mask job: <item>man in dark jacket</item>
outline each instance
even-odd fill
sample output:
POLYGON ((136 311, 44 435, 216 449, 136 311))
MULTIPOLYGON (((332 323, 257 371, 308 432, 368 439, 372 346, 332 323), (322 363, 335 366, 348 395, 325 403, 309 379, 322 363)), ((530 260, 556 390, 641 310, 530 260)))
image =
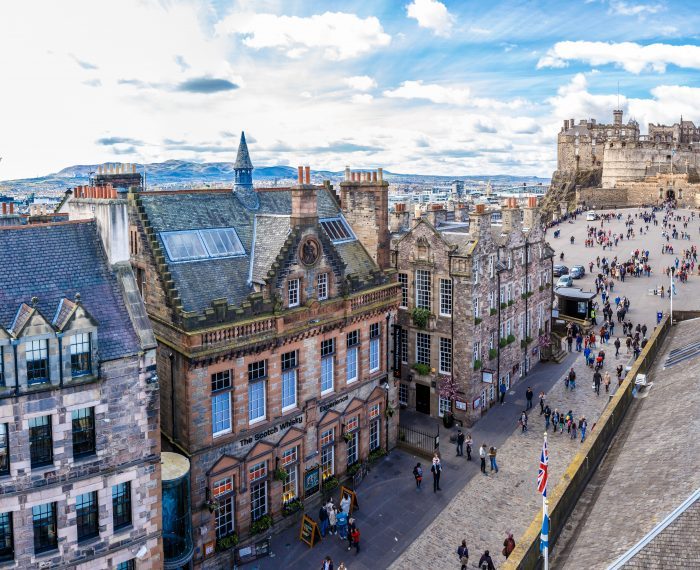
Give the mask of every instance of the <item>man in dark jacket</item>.
POLYGON ((461 430, 458 430, 457 440, 456 455, 459 456, 463 456, 463 447, 465 439, 465 437, 461 430))
POLYGON ((526 391, 526 399, 527 401, 526 410, 528 410, 532 408, 533 391, 531 387, 529 385, 526 391))
POLYGON ((326 537, 325 536, 328 530, 329 520, 328 512, 325 505, 321 505, 319 512, 320 532, 322 537, 326 537))
POLYGON ((439 484, 440 486, 441 465, 439 457, 436 454, 433 459, 431 470, 433 477, 434 488, 434 492, 441 490, 439 484))
POLYGON ((594 386, 595 391, 598 396, 600 393, 600 386, 602 378, 601 374, 597 368, 593 376, 594 386))
POLYGON ((479 560, 478 566, 480 570, 495 570, 493 562, 488 550, 486 550, 479 560))

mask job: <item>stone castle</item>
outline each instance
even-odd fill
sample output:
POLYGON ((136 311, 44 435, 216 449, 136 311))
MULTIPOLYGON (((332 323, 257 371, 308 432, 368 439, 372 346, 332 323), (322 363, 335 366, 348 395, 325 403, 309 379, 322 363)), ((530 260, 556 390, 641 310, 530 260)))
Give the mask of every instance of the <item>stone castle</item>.
POLYGON ((580 120, 577 125, 574 119, 564 121, 557 140, 557 169, 553 174, 550 188, 543 202, 543 209, 552 216, 580 205, 598 207, 659 203, 667 199, 676 200, 679 205, 694 205, 700 186, 700 130, 692 121, 682 120, 670 126, 650 123, 647 135, 641 135, 639 125, 634 119, 623 123, 623 110, 614 110, 612 124, 597 123, 595 119, 580 120))

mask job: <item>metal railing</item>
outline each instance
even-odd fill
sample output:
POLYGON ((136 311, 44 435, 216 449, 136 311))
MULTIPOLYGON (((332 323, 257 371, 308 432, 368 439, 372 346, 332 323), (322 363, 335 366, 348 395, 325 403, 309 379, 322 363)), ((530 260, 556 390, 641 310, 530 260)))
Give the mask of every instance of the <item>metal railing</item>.
POLYGON ((432 457, 439 447, 439 425, 436 433, 429 433, 399 424, 398 429, 398 446, 425 456, 432 457))

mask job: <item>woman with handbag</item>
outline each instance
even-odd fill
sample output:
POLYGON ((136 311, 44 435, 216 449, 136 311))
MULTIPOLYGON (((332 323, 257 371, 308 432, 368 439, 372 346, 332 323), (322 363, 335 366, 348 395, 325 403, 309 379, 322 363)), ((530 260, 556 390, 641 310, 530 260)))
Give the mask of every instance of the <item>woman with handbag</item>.
POLYGON ((423 476, 423 473, 422 468, 420 463, 416 463, 418 464, 414 467, 413 474, 415 479, 416 485, 417 490, 420 491, 421 489, 421 484, 423 476))
POLYGON ((466 540, 463 540, 460 546, 458 547, 457 552, 461 566, 461 570, 466 570, 468 563, 468 549, 466 544, 466 540))

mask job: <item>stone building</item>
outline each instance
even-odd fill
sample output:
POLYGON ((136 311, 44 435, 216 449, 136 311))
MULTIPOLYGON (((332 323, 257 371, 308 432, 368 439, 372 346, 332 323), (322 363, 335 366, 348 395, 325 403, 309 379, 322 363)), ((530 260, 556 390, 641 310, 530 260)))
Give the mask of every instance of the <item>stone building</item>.
POLYGON ((1 227, 0 237, 0 565, 10 568, 147 569, 161 567, 159 398, 155 364, 155 341, 127 259, 111 259, 96 221, 87 221, 1 227))
MULTIPOLYGON (((519 208, 514 198, 509 198, 501 210, 501 225, 491 224, 492 213, 481 203, 461 221, 446 222, 437 217, 430 221, 426 215, 416 218, 408 231, 392 234, 392 263, 397 272, 402 294, 398 316, 400 404, 432 416, 441 416, 448 410, 467 425, 472 425, 497 399, 499 378, 509 387, 526 374, 539 359, 540 344, 545 342, 550 326, 552 299, 552 250, 545 241, 537 210, 536 198, 530 198, 525 208, 519 208)), ((464 208, 457 208, 454 214, 462 214, 464 208)))
POLYGON ((396 436, 396 388, 387 378, 388 336, 398 304, 398 285, 389 278, 387 184, 378 173, 347 172, 338 197, 330 186, 311 186, 309 167, 299 169, 298 185, 288 188, 252 188, 253 165, 243 136, 235 163, 234 190, 129 191, 131 260, 158 342, 158 374, 160 379, 163 448, 186 455, 191 465, 190 517, 194 549, 177 559, 180 565, 210 568, 231 568, 237 549, 265 537, 268 525, 298 524, 300 501, 308 510, 321 495, 321 486, 342 478, 372 454, 393 446, 396 436))

